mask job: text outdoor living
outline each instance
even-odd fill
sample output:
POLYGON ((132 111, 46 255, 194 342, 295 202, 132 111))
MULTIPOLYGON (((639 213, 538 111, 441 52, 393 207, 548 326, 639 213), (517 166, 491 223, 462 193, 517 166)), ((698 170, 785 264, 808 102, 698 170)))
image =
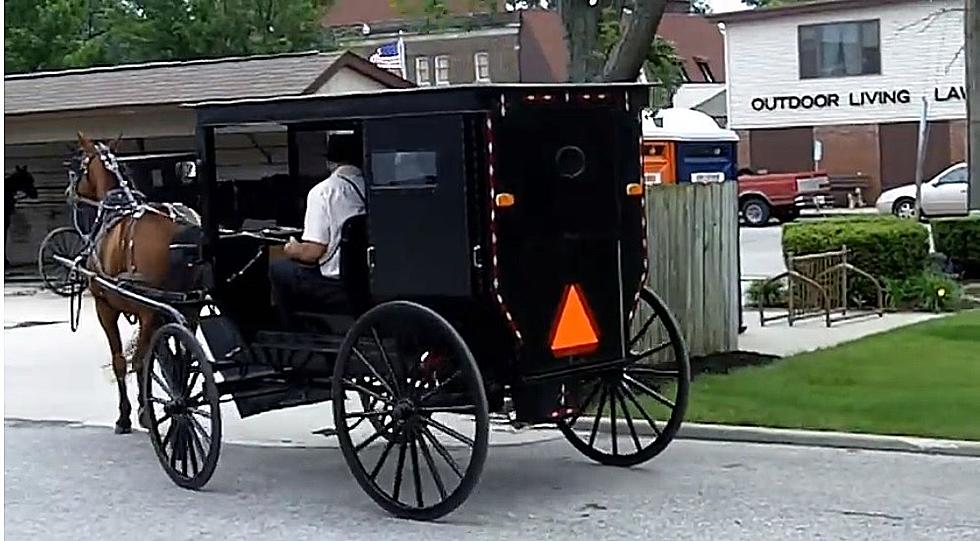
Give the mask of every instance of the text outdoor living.
MULTIPOLYGON (((912 100, 912 94, 910 90, 905 88, 894 90, 879 90, 851 92, 845 96, 835 92, 801 95, 791 95, 760 97, 753 98, 751 102, 752 109, 756 111, 767 111, 782 110, 835 108, 844 106, 863 107, 892 104, 909 104, 912 100)), ((944 102, 958 100, 966 101, 966 86, 961 86, 934 87, 931 94, 935 102, 944 102)))

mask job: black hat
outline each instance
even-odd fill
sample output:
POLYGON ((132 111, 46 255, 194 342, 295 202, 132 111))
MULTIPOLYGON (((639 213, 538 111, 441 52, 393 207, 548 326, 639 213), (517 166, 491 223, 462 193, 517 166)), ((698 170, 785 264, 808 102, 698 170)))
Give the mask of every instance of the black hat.
POLYGON ((356 165, 360 164, 362 160, 361 141, 360 137, 355 134, 349 134, 333 133, 329 135, 327 146, 327 151, 325 157, 329 160, 338 163, 356 165))

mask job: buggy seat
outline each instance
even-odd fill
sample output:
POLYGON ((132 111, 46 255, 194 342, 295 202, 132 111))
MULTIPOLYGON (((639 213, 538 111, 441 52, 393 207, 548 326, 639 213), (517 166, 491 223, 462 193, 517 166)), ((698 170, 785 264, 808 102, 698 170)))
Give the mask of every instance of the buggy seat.
POLYGON ((325 323, 332 329, 336 329, 340 321, 351 323, 353 319, 367 310, 370 303, 369 280, 367 257, 368 239, 366 213, 348 218, 342 226, 340 244, 340 279, 343 290, 343 297, 337 301, 320 307, 315 311, 300 311, 295 314, 296 318, 309 323, 325 323))

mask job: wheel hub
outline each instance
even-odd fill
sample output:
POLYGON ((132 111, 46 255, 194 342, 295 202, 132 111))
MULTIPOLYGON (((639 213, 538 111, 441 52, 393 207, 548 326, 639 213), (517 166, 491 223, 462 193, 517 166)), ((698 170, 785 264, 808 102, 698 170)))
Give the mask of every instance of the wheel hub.
POLYGON ((164 412, 171 415, 183 413, 187 411, 187 406, 186 402, 183 397, 180 397, 175 399, 164 405, 164 412))
POLYGON ((415 407, 413 403, 406 399, 404 399, 395 404, 392 413, 392 418, 401 423, 405 422, 415 414, 415 407))

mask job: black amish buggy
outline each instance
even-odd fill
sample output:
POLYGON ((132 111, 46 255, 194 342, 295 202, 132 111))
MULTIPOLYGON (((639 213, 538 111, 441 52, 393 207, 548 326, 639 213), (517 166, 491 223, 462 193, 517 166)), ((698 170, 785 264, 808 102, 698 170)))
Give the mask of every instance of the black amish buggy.
MULTIPOLYGON (((118 161, 124 174, 138 191, 145 195, 147 200, 153 202, 179 202, 195 209, 199 207, 198 195, 199 189, 196 183, 196 154, 192 152, 170 152, 119 156, 118 161)), ((53 229, 45 237, 39 246, 37 263, 38 273, 46 287, 59 295, 66 296, 72 291, 73 285, 68 268, 60 264, 54 259, 55 255, 72 260, 83 251, 90 240, 99 204, 69 193, 68 198, 72 224, 53 229)), ((77 169, 77 156, 63 164, 70 175, 77 169)))
POLYGON ((155 342, 145 364, 144 404, 151 410, 149 433, 164 470, 180 487, 201 488, 216 470, 221 438, 220 402, 234 401, 242 418, 281 408, 332 400, 334 428, 322 433, 337 436, 346 462, 363 490, 387 511, 404 518, 435 519, 459 507, 475 487, 487 457, 490 415, 504 415, 517 425, 551 423, 584 455, 603 464, 631 467, 662 452, 680 427, 687 401, 690 373, 686 350, 676 322, 657 296, 644 286, 648 270, 642 176, 640 111, 647 105, 648 86, 636 84, 477 85, 196 104, 200 203, 205 233, 204 259, 214 280, 200 304, 200 327, 211 353, 207 355, 172 302, 154 301, 167 322, 169 345, 155 342), (302 221, 306 191, 326 174, 317 142, 336 132, 356 133, 362 143, 367 213, 345 223, 340 248, 344 300, 296 315, 303 327, 283 328, 274 315, 268 265, 302 221), (230 208, 226 191, 216 173, 215 134, 234 126, 287 130, 289 174, 267 187, 269 200, 293 202, 293 208, 270 222, 230 208))

